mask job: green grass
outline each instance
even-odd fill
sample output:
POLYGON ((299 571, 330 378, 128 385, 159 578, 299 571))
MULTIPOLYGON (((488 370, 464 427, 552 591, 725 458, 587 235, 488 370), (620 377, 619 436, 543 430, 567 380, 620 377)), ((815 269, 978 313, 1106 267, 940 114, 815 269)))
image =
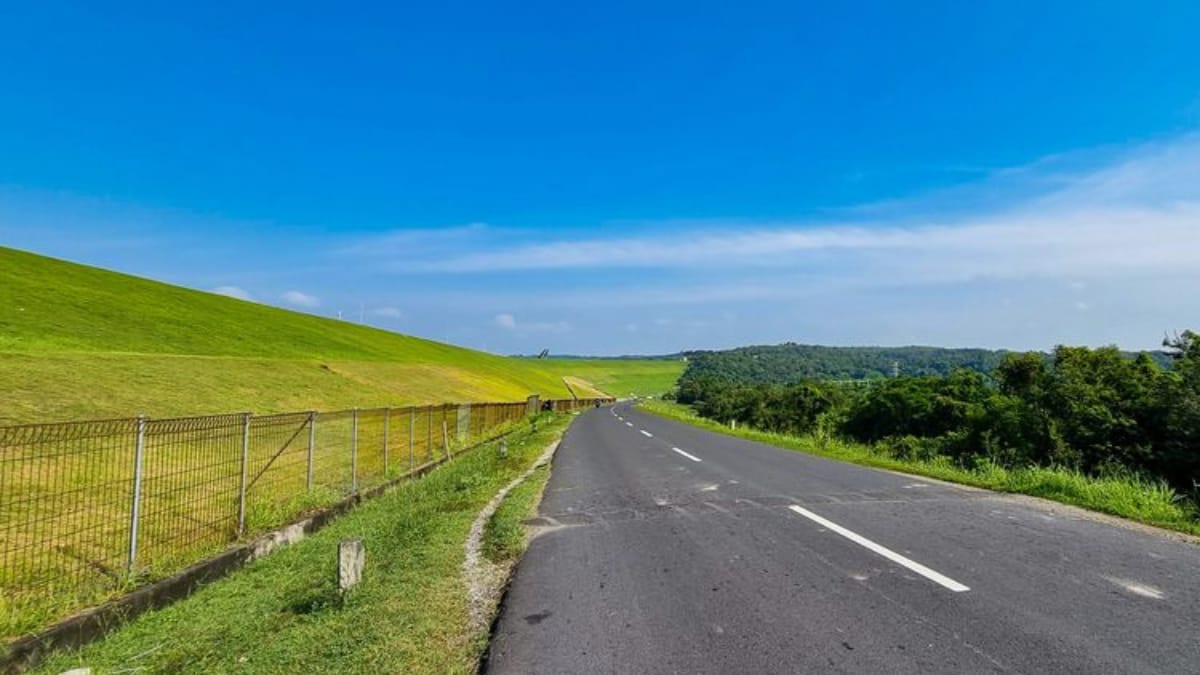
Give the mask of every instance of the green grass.
POLYGON ((1166 484, 1133 476, 1091 477, 1069 469, 1040 467, 1009 469, 990 462, 967 468, 958 466, 945 456, 929 460, 907 460, 892 456, 874 447, 820 435, 792 436, 741 428, 733 430, 726 426, 698 416, 690 407, 663 401, 646 401, 640 406, 648 412, 720 433, 765 443, 787 449, 872 467, 898 471, 1003 492, 1025 494, 1077 506, 1180 532, 1200 535, 1200 514, 1166 484))
MULTIPOLYGON (((86 664, 97 673, 121 672, 288 673, 294 672, 397 673, 473 673, 487 636, 471 633, 461 571, 464 541, 477 513, 499 489, 523 472, 564 429, 569 418, 561 415, 535 433, 524 431, 510 440, 508 459, 501 459, 492 445, 479 448, 424 477, 367 503, 310 538, 263 559, 172 606, 145 615, 79 652, 56 655, 34 672, 54 673, 86 664), (348 537, 363 537, 367 553, 365 581, 343 600, 335 591, 334 564, 337 541, 348 537)), ((512 494, 497 517, 508 523, 529 508, 537 485, 528 480, 512 494)))
POLYGON ((259 413, 483 400, 520 400, 535 392, 545 398, 569 398, 563 376, 577 377, 606 392, 624 396, 623 390, 666 390, 678 375, 681 362, 538 360, 503 357, 346 322, 261 305, 0 247, 0 389, 4 394, 0 425, 32 422, 145 414, 160 417, 249 410, 259 413))
POLYGON ((524 552, 529 540, 529 531, 522 521, 535 516, 540 499, 550 475, 549 464, 536 469, 521 483, 507 495, 485 527, 484 532, 482 550, 484 556, 493 563, 502 563, 514 561, 524 552))
POLYGON ((680 360, 630 360, 626 361, 611 359, 549 359, 541 361, 557 371, 567 373, 586 380, 601 390, 618 398, 657 395, 667 392, 675 385, 686 364, 680 360))

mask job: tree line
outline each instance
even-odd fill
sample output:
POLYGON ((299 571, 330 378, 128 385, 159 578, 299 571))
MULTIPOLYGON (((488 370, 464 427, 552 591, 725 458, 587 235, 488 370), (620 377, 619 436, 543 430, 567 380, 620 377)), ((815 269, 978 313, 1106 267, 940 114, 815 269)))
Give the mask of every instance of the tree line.
MULTIPOLYGON (((957 370, 966 369, 985 374, 992 373, 1011 352, 1002 350, 941 348, 919 346, 897 347, 836 347, 787 343, 779 345, 743 347, 729 350, 684 352, 689 364, 681 378, 683 384, 693 379, 712 378, 748 384, 770 383, 789 384, 810 380, 843 380, 852 381, 884 378, 898 376, 946 376, 957 370)), ((1164 351, 1149 352, 1151 358, 1164 367, 1169 366, 1170 358, 1164 351)), ((1043 358, 1050 359, 1051 354, 1042 354, 1043 358)), ((1126 353, 1129 359, 1137 355, 1126 353)))
POLYGON ((1177 489, 1193 494, 1200 479, 1200 336, 1191 331, 1164 341, 1163 352, 1131 355, 1114 348, 1058 347, 1051 353, 998 353, 995 365, 984 371, 985 358, 972 367, 956 362, 946 373, 911 375, 857 382, 810 378, 787 382, 770 379, 749 383, 742 374, 714 369, 685 373, 673 395, 679 402, 692 405, 700 415, 725 423, 733 421, 766 431, 794 434, 834 434, 856 441, 879 444, 897 456, 916 460, 947 456, 964 466, 986 459, 1010 467, 1036 465, 1072 468, 1094 475, 1128 472, 1164 479, 1177 489))

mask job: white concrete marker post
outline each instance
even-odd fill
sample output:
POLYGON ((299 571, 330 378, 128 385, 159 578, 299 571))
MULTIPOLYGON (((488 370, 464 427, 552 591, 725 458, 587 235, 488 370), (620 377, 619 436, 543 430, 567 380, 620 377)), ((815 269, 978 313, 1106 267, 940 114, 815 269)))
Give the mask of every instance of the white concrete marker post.
POLYGON ((338 588, 341 593, 345 594, 362 580, 365 563, 365 547, 362 539, 347 539, 339 542, 338 553, 338 588))

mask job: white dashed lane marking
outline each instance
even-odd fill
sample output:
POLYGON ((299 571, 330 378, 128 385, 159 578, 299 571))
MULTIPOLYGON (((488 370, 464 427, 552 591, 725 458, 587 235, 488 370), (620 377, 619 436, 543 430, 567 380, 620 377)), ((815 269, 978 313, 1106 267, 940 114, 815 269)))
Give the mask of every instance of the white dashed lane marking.
POLYGON ((700 462, 703 460, 677 447, 672 447, 673 451, 692 461, 696 462, 700 462))
POLYGON ((845 538, 950 590, 954 592, 966 592, 970 588, 933 570, 891 550, 797 505, 791 505, 791 510, 845 538))

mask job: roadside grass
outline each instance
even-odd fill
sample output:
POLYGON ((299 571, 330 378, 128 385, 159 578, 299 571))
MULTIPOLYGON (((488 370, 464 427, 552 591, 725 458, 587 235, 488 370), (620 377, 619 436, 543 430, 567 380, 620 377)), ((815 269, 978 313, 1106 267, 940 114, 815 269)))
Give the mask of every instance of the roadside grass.
POLYGON ((545 465, 536 469, 521 483, 508 494, 484 528, 482 550, 484 557, 493 563, 508 563, 516 560, 523 553, 529 542, 529 531, 522 521, 535 516, 542 494, 550 476, 550 465, 545 465))
POLYGON ((1200 516, 1195 507, 1164 483, 1130 475, 1092 477, 1070 469, 1043 467, 1009 469, 992 462, 984 462, 972 467, 959 466, 946 456, 927 460, 898 458, 872 446, 819 435, 792 436, 743 428, 734 429, 697 415, 689 406, 657 400, 640 402, 640 407, 647 412, 716 432, 797 451, 861 465, 923 476, 1002 492, 1023 494, 1065 503, 1147 524, 1194 535, 1200 535, 1200 516))
MULTIPOLYGON (((477 513, 499 489, 521 473, 568 426, 569 416, 543 416, 537 433, 525 428, 510 437, 508 458, 500 459, 494 443, 475 449, 427 475, 368 502, 311 537, 256 562, 176 604, 142 616, 102 640, 74 653, 58 653, 33 672, 52 673, 86 665, 98 674, 114 672, 288 673, 292 672, 401 673, 474 673, 487 636, 471 634, 461 571, 464 542, 477 513), (364 582, 343 598, 335 590, 336 542, 350 536, 364 539, 367 558, 364 582)), ((517 536, 506 529, 532 506, 537 485, 527 480, 502 508, 506 512, 493 537, 497 551, 510 552, 517 536)))

